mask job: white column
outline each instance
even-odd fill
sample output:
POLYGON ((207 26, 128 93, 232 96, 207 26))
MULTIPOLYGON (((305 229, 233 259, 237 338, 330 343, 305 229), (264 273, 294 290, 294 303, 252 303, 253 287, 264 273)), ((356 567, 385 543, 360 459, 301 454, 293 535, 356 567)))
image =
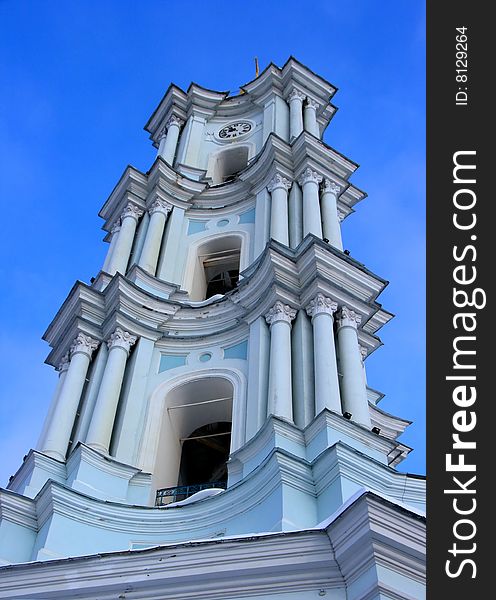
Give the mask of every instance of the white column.
POLYGON ((304 126, 306 131, 311 134, 320 139, 320 134, 319 127, 317 121, 316 112, 319 106, 319 104, 310 98, 308 96, 304 108, 304 126))
POLYGON ((363 377, 362 362, 357 332, 357 328, 361 321, 361 317, 344 305, 340 312, 338 320, 338 336, 340 363, 342 374, 342 392, 343 410, 352 414, 352 420, 370 429, 371 424, 366 390, 363 377))
POLYGON ((323 186, 322 193, 321 202, 323 237, 329 240, 329 243, 340 250, 343 250, 340 221, 339 219, 337 205, 337 198, 341 189, 339 185, 330 180, 326 179, 323 186))
POLYGON ((326 297, 319 292, 306 308, 307 314, 312 317, 313 333, 314 358, 315 396, 315 413, 318 414, 325 408, 342 415, 334 336, 334 314, 337 309, 337 303, 330 298, 326 297))
POLYGON ((125 274, 129 260, 138 221, 144 212, 140 208, 129 202, 121 215, 121 226, 108 266, 108 273, 113 275, 117 272, 125 274))
POLYGON ((108 453, 116 413, 127 360, 131 346, 136 342, 137 337, 117 327, 115 331, 110 337, 107 343, 109 350, 108 357, 87 436, 86 443, 97 450, 108 453))
POLYGON ((163 155, 166 142, 167 134, 167 128, 165 125, 160 132, 158 138, 159 145, 157 153, 157 155, 162 157, 163 155))
POLYGON ((164 231, 167 217, 173 207, 164 200, 158 199, 154 201, 149 210, 150 218, 143 247, 138 265, 152 275, 155 275, 164 231))
POLYGON ((113 225, 111 232, 111 238, 109 246, 105 260, 102 269, 104 272, 108 272, 108 270, 118 237, 121 228, 120 221, 113 225))
POLYGON ((293 89, 288 98, 290 110, 290 141, 292 141, 302 133, 303 129, 303 100, 305 99, 305 95, 297 89, 293 89))
POLYGON ((70 363, 49 424, 47 428, 44 441, 41 448, 42 452, 64 462, 76 414, 92 354, 99 342, 80 332, 70 348, 70 363))
POLYGON ((48 412, 45 419, 44 424, 37 443, 36 448, 42 450, 46 440, 46 434, 49 426, 52 420, 53 414, 56 408, 69 366, 70 362, 69 357, 69 353, 66 353, 60 363, 56 370, 58 371, 59 375, 57 383, 48 412))
POLYGON ((322 176, 308 167, 307 167, 298 179, 298 183, 302 186, 303 194, 303 238, 310 233, 322 239, 322 229, 319 198, 319 185, 322 180, 322 176))
POLYGON ((276 174, 270 182, 267 188, 271 195, 271 214, 270 237, 280 242, 285 245, 289 245, 288 199, 288 191, 292 184, 291 182, 279 174, 276 174))
POLYGON ((246 418, 246 439, 248 440, 252 438, 262 426, 267 417, 268 379, 268 372, 270 356, 270 335, 268 327, 263 316, 261 316, 250 324, 249 334, 248 357, 247 413, 246 418))
POLYGON ((302 192, 300 186, 295 182, 292 186, 289 195, 288 207, 289 225, 289 232, 290 248, 296 248, 302 240, 303 223, 302 200, 302 192))
POLYGON ((274 415, 284 418, 289 421, 293 422, 292 395, 291 354, 291 322, 296 315, 296 310, 278 300, 265 316, 266 320, 270 327, 270 348, 269 371, 268 400, 268 415, 274 415))
POLYGON ((185 123, 185 122, 176 115, 172 115, 167 122, 166 127, 165 125, 166 132, 165 139, 163 136, 165 131, 162 131, 160 141, 158 153, 165 161, 167 163, 172 166, 176 152, 179 136, 181 126, 185 123))

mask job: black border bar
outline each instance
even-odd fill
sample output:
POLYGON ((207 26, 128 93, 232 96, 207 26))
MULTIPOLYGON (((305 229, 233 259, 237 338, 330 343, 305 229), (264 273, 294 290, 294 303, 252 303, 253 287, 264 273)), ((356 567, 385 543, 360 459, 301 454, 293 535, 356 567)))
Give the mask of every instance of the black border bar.
POLYGON ((491 174, 496 172, 496 151, 491 148, 496 128, 489 106, 493 104, 496 29, 488 14, 490 4, 455 0, 444 3, 432 0, 427 5, 427 442, 428 458, 427 481, 428 545, 427 586, 429 598, 454 600, 493 597, 495 593, 490 581, 492 552, 490 540, 495 527, 490 511, 494 504, 490 488, 496 431, 490 431, 496 398, 492 381, 496 373, 495 348, 491 346, 491 287, 496 271, 496 228, 491 213, 496 200, 490 186, 491 174))

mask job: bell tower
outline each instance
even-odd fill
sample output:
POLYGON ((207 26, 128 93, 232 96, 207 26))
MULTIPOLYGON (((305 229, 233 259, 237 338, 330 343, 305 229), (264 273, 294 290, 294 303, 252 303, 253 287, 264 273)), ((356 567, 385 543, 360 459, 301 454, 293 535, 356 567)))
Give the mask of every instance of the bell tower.
POLYGON ((234 540, 253 535, 254 547, 268 536, 296 548, 304 532, 324 531, 333 548, 326 560, 337 566, 321 589, 334 589, 332 598, 390 598, 379 590, 395 589, 394 598, 421 598, 424 479, 394 469, 411 450, 397 439, 410 423, 379 408, 382 396, 366 378, 366 358, 382 344, 377 333, 393 316, 376 300, 388 283, 342 249, 341 224, 367 195, 349 181, 358 165, 321 140, 336 110, 331 101, 337 88, 291 57, 282 68, 271 64, 235 96, 192 85, 185 91, 171 84, 145 126, 158 155, 146 174, 129 165, 100 211, 108 252, 102 268, 90 284, 77 282, 43 336, 52 349, 46 362, 59 371, 59 380, 36 450, 31 450, 6 489, 1 491, 0 559, 5 563, 58 560, 72 572, 65 558, 127 551, 212 540, 234 540), (355 538, 350 528, 364 526, 363 534, 355 538), (406 581, 410 595, 401 595, 406 581))

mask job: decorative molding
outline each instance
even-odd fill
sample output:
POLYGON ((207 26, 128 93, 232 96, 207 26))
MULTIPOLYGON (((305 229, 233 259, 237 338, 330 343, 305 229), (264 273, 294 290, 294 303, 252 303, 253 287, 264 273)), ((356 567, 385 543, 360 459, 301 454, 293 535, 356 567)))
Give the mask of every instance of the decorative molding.
POLYGON ((341 186, 340 186, 333 181, 328 179, 324 179, 323 186, 323 192, 326 193, 331 193, 335 195, 336 196, 338 196, 341 190, 341 186))
POLYGON ((290 102, 296 99, 303 103, 306 97, 304 93, 295 88, 293 88, 288 97, 288 102, 290 102))
POLYGON ((318 184, 322 182, 323 177, 309 167, 307 167, 298 179, 299 186, 302 186, 310 182, 318 184))
POLYGON ((310 108, 311 109, 316 110, 318 109, 320 105, 316 101, 309 97, 307 97, 306 102, 306 108, 310 108))
POLYGON ((160 131, 160 132, 157 137, 157 138, 159 142, 164 138, 166 138, 167 134, 167 126, 164 126, 160 131))
POLYGON ((166 124, 167 131, 171 126, 176 126, 180 128, 184 123, 185 121, 173 113, 170 118, 168 120, 166 124))
POLYGON ((342 222, 345 218, 347 216, 342 210, 338 209, 338 218, 339 222, 342 222))
POLYGON ((267 186, 267 190, 271 193, 277 189, 283 189, 287 191, 291 188, 292 182, 278 173, 271 179, 271 180, 267 186))
POLYGON ((360 352, 362 363, 363 363, 368 354, 368 352, 367 348, 361 345, 359 345, 360 352))
POLYGON ((310 302, 306 308, 306 311, 309 316, 313 318, 319 314, 328 314, 332 317, 335 312, 336 312, 338 305, 335 301, 319 292, 310 302))
POLYGON ((281 321, 291 324, 291 321, 296 317, 297 310, 286 304, 284 304, 278 300, 272 307, 265 316, 267 323, 271 326, 275 323, 281 321))
POLYGON ((118 326, 112 335, 108 338, 107 345, 110 351, 112 348, 117 347, 124 349, 128 354, 131 347, 135 344, 137 340, 137 336, 133 335, 119 327, 118 326))
POLYGON ((79 333, 70 348, 69 353, 71 360, 75 353, 81 353, 86 354, 90 359, 93 352, 98 346, 100 342, 85 334, 79 333))
POLYGON ((120 231, 121 227, 121 226, 120 222, 116 222, 111 229, 110 233, 111 233, 112 236, 116 234, 120 231))
POLYGON ((69 353, 68 351, 62 358, 59 364, 56 369, 60 374, 68 370, 70 364, 70 360, 69 353))
POLYGON ((343 327, 347 326, 352 327, 355 329, 361 324, 362 316, 357 314, 352 310, 345 306, 342 306, 338 318, 338 327, 343 327))
POLYGON ((141 216, 142 216, 144 212, 142 209, 131 203, 128 203, 124 209, 121 215, 121 221, 126 218, 129 217, 134 218, 137 222, 141 216))
POLYGON ((158 212, 163 214, 167 217, 170 212, 172 211, 173 207, 172 205, 165 201, 160 199, 156 199, 151 205, 148 210, 149 214, 151 215, 158 212))

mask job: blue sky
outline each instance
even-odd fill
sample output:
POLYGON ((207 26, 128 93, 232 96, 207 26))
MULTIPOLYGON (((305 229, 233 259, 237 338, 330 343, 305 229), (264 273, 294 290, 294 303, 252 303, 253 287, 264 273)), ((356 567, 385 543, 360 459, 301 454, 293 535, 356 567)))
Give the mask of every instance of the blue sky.
POLYGON ((379 301, 397 316, 380 332, 384 345, 367 360, 368 384, 386 394, 380 408, 414 421, 401 440, 416 449, 399 469, 425 473, 425 3, 417 0, 259 1, 201 1, 55 0, 0 0, 0 147, 2 215, 3 220, 0 309, 0 457, 0 486, 18 468, 25 453, 35 445, 57 378, 52 368, 42 364, 50 348, 40 338, 77 278, 86 282, 100 270, 108 246, 102 242, 101 219, 96 215, 128 163, 146 172, 156 156, 143 126, 171 81, 185 89, 192 80, 211 89, 234 91, 253 77, 255 55, 263 68, 271 61, 282 66, 290 54, 340 88, 332 102, 340 107, 323 140, 361 165, 351 181, 369 194, 343 226, 344 243, 354 257, 391 282, 379 301))

